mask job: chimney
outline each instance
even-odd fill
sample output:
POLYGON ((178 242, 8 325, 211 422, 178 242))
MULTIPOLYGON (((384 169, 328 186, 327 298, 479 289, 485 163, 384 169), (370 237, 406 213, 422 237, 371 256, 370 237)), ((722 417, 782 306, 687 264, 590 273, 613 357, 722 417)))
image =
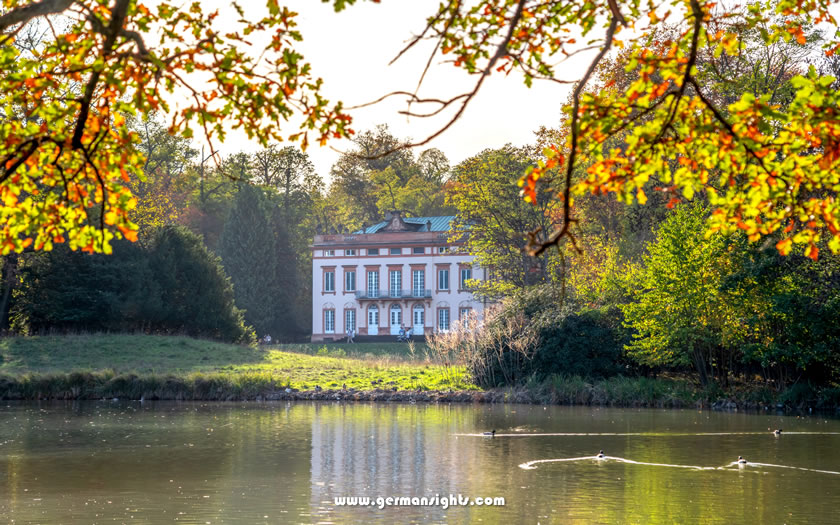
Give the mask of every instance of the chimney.
POLYGON ((432 224, 430 220, 427 220, 426 223, 426 227, 427 231, 431 232, 432 230, 431 231, 432 224))

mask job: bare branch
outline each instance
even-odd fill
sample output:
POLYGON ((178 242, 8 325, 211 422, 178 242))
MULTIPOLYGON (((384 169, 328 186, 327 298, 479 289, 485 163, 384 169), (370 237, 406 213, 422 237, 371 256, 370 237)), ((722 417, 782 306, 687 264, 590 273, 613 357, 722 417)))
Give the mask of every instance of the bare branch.
POLYGON ((74 0, 44 0, 16 8, 0 16, 0 32, 6 31, 9 28, 17 24, 24 24, 35 18, 42 16, 59 13, 69 8, 74 2, 74 0))

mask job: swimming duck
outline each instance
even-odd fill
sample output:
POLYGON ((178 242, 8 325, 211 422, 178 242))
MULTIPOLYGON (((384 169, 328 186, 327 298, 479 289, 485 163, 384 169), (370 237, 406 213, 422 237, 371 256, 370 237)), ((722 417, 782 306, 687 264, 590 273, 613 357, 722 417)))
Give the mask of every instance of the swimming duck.
POLYGON ((596 458, 601 459, 605 458, 605 454, 604 454, 603 450, 599 450, 599 452, 596 456, 596 458))
POLYGON ((778 436, 782 434, 782 430, 780 427, 779 429, 775 429, 773 432, 774 435, 778 436))
POLYGON ((747 464, 747 460, 745 460, 742 456, 738 456, 738 460, 737 463, 740 464, 747 464))
POLYGON ((484 436, 493 437, 495 436, 496 431, 495 429, 489 432, 484 432, 483 434, 484 436))

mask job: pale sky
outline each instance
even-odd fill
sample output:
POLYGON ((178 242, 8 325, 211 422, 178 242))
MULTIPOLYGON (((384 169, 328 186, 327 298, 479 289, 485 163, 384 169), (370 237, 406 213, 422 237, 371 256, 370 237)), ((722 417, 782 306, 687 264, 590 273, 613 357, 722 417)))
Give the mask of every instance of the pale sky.
MULTIPOLYGON (((439 2, 426 0, 385 0, 380 4, 364 2, 351 6, 341 13, 335 13, 330 5, 316 0, 288 0, 285 4, 298 13, 299 28, 304 38, 298 49, 312 66, 314 74, 324 79, 324 94, 332 101, 341 100, 348 106, 370 102, 391 91, 398 90, 413 91, 431 50, 429 45, 416 47, 392 66, 387 65, 411 36, 423 29, 427 17, 435 12, 439 2)), ((481 90, 459 121, 429 145, 416 150, 414 155, 431 146, 443 151, 453 165, 486 148, 496 148, 508 143, 522 145, 533 141, 533 132, 542 125, 556 127, 560 121, 561 108, 572 88, 547 81, 537 81, 529 90, 519 76, 496 73, 486 80, 481 90)), ((399 138, 423 139, 444 125, 446 118, 408 118, 397 113, 406 103, 395 98, 370 107, 352 111, 354 131, 370 129, 381 123, 388 124, 393 134, 399 138)), ((444 98, 467 91, 476 78, 450 64, 441 64, 440 56, 427 76, 420 96, 444 98)), ((307 150, 319 174, 326 178, 339 153, 329 147, 347 151, 352 145, 349 141, 333 140, 325 148, 314 144, 307 150)), ((223 156, 240 150, 254 151, 259 145, 250 143, 244 136, 231 133, 224 144, 216 144, 223 156)), ((570 62, 558 71, 558 77, 574 80, 580 79, 589 55, 570 62)), ((229 2, 214 0, 201 3, 205 9, 219 8, 223 15, 230 12, 229 2)), ((263 1, 255 1, 245 9, 265 8, 263 1)))

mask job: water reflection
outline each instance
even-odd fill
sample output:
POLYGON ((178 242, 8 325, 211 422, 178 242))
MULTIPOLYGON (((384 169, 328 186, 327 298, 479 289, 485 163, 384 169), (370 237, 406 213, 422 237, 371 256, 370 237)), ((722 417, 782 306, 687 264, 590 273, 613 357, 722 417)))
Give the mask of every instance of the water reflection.
POLYGON ((87 523, 105 521, 156 523, 317 523, 321 522, 553 523, 794 522, 831 523, 840 498, 840 421, 826 419, 681 411, 515 406, 240 403, 143 403, 76 402, 0 404, 0 523, 87 523), (336 497, 446 497, 451 494, 469 497, 505 497, 505 507, 394 506, 389 508, 336 506, 336 497), (731 464, 740 454, 750 461, 743 469, 731 464), (785 427, 783 436, 775 436, 767 429, 785 427), (592 457, 602 448, 607 456, 602 462, 592 457), (498 429, 495 437, 482 436, 489 429, 498 429))

